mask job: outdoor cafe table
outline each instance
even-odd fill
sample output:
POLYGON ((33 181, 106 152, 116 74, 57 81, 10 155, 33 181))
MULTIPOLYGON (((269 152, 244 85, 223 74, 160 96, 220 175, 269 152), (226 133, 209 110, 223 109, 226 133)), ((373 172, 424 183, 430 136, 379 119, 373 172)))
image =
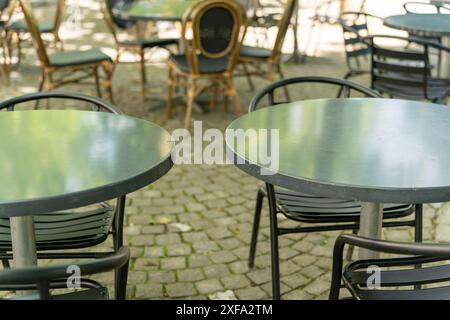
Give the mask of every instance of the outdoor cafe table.
MULTIPOLYGON (((265 156, 263 162, 257 153, 248 152, 250 147, 267 141, 267 135, 263 135, 260 142, 257 135, 245 140, 234 139, 232 135, 227 134, 226 142, 228 152, 235 157, 235 164, 245 172, 265 182, 292 190, 320 196, 360 201, 362 205, 360 224, 360 235, 371 238, 381 238, 383 203, 421 203, 444 202, 450 200, 450 110, 447 106, 403 100, 385 99, 353 98, 349 99, 325 99, 301 101, 261 109, 247 114, 232 122, 227 129, 269 129, 279 130, 279 165, 270 167, 265 156)), ((378 256, 373 252, 361 249, 360 257, 365 259, 378 256)))
MULTIPOLYGON (((384 24, 389 27, 409 32, 409 33, 423 36, 436 37, 442 37, 443 41, 442 45, 450 49, 450 14, 410 14, 396 15, 384 18, 384 24)), ((450 68, 449 59, 449 51, 444 52, 442 63, 443 67, 444 75, 448 77, 450 68)))
POLYGON ((33 219, 32 215, 70 209, 109 200, 127 194, 152 183, 169 171, 173 164, 171 158, 172 143, 169 133, 153 123, 141 119, 102 112, 56 110, 44 110, 40 111, 0 112, 0 180, 0 218, 10 218, 14 267, 20 267, 36 265, 36 248, 33 219))

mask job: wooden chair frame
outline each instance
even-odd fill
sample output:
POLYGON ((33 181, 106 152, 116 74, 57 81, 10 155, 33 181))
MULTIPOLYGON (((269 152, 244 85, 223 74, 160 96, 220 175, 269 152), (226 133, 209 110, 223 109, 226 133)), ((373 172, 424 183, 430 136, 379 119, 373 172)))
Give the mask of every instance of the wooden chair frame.
POLYGON ((241 113, 241 108, 239 98, 232 80, 232 74, 237 61, 241 43, 246 30, 246 13, 244 7, 236 1, 232 0, 205 0, 194 4, 183 16, 181 32, 182 43, 189 68, 188 72, 184 71, 169 59, 168 64, 168 94, 167 117, 171 119, 173 108, 173 88, 185 88, 187 91, 187 108, 184 123, 184 127, 188 129, 190 126, 191 117, 194 100, 197 96, 206 90, 212 89, 213 95, 210 105, 211 110, 215 107, 219 90, 222 90, 224 97, 224 110, 227 111, 228 107, 227 97, 231 97, 233 100, 234 108, 236 113, 241 113), (232 15, 235 23, 230 40, 229 46, 221 52, 213 54, 206 51, 201 44, 199 34, 199 24, 203 14, 213 7, 222 7, 227 9, 232 15), (225 71, 218 73, 201 73, 199 66, 199 55, 212 59, 216 58, 229 57, 228 65, 225 71), (202 87, 198 85, 199 79, 204 79, 210 82, 202 87), (193 38, 189 39, 187 36, 187 31, 193 31, 193 38))
MULTIPOLYGON (((274 45, 271 54, 269 58, 246 57, 240 56, 238 60, 239 65, 241 65, 243 73, 236 74, 236 76, 246 76, 249 85, 252 91, 255 89, 251 76, 258 76, 271 81, 275 81, 277 77, 277 74, 280 79, 285 79, 281 65, 282 49, 283 43, 290 25, 293 14, 296 7, 296 0, 288 0, 285 5, 284 11, 283 15, 278 24, 278 30, 274 45)), ((289 100, 289 93, 286 87, 285 89, 285 94, 287 99, 289 100)))
POLYGON ((112 62, 107 61, 88 63, 79 65, 59 67, 51 65, 44 43, 41 37, 41 33, 37 26, 36 20, 32 13, 28 0, 19 0, 32 38, 36 48, 39 60, 41 64, 42 72, 40 81, 38 91, 49 91, 69 83, 74 83, 85 84, 84 80, 91 77, 94 77, 97 96, 102 97, 100 81, 101 79, 98 70, 100 66, 104 70, 105 77, 103 80, 103 86, 107 93, 110 101, 113 101, 111 80, 114 66, 112 62), (54 78, 55 73, 60 77, 54 78))

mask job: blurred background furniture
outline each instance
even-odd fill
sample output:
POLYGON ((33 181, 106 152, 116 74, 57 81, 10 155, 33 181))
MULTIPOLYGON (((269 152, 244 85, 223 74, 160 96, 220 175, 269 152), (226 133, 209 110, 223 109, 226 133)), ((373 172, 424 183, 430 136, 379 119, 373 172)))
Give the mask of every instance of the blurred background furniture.
MULTIPOLYGON (((261 213, 264 198, 268 197, 271 220, 271 232, 273 276, 272 280, 274 284, 274 299, 280 299, 280 287, 278 249, 278 237, 284 235, 292 233, 302 233, 344 230, 351 230, 355 233, 359 230, 361 215, 361 203, 356 201, 328 198, 290 190, 272 185, 267 184, 259 190, 257 194, 249 257, 249 267, 253 268, 254 264, 261 213), (298 223, 297 227, 278 227, 277 215, 282 215, 288 219, 298 223)), ((292 78, 276 82, 259 92, 252 100, 249 111, 253 112, 259 109, 261 105, 275 107, 283 103, 276 99, 276 92, 287 86, 294 86, 298 89, 312 84, 316 84, 322 87, 330 86, 335 87, 342 97, 348 98, 356 95, 376 98, 380 97, 377 93, 363 86, 344 80, 326 77, 311 77, 292 78)), ((408 204, 385 204, 383 214, 383 227, 395 227, 408 226, 414 228, 416 241, 422 241, 422 205, 415 206, 408 204)), ((347 257, 350 261, 353 251, 349 249, 347 257)))
POLYGON ((134 29, 135 35, 130 35, 130 30, 132 27, 136 27, 136 20, 125 20, 115 16, 112 11, 112 9, 117 1, 111 0, 102 0, 102 11, 107 25, 113 36, 115 42, 117 55, 116 56, 115 63, 120 63, 120 57, 123 52, 130 51, 137 54, 140 68, 142 98, 145 98, 146 94, 146 87, 147 79, 145 67, 145 53, 156 48, 165 48, 171 45, 178 45, 178 39, 170 38, 147 37, 143 38, 139 37, 139 31, 134 29), (127 31, 126 37, 120 34, 120 31, 127 31))
POLYGON ((450 269, 448 261, 450 256, 450 246, 446 244, 418 243, 407 243, 377 240, 353 235, 344 234, 338 237, 335 244, 333 256, 333 266, 331 288, 329 298, 333 301, 339 299, 341 286, 345 287, 354 299, 363 300, 450 300, 450 289, 448 285, 450 269), (392 255, 383 259, 357 260, 343 267, 343 253, 345 244, 357 247, 392 255))
MULTIPOLYGON (((242 75, 246 76, 251 90, 255 90, 251 77, 256 76, 262 77, 270 81, 274 81, 277 75, 280 79, 284 79, 284 75, 282 71, 281 63, 282 53, 282 46, 293 15, 297 0, 288 0, 285 5, 282 16, 279 20, 277 24, 278 29, 274 44, 271 50, 261 47, 255 47, 246 45, 242 45, 240 49, 238 61, 238 67, 241 67, 241 71, 242 75)), ((289 94, 286 88, 285 94, 287 99, 289 99, 289 94)))
POLYGON ((128 247, 121 247, 115 253, 96 259, 93 261, 80 263, 76 265, 80 274, 84 278, 78 279, 80 288, 73 288, 72 292, 68 292, 68 287, 67 283, 71 281, 69 277, 73 275, 69 271, 73 270, 74 265, 59 265, 40 267, 0 270, 0 291, 36 290, 37 294, 19 297, 20 300, 105 300, 109 299, 109 293, 107 287, 94 280, 85 278, 85 277, 111 271, 123 274, 124 281, 127 282, 128 267, 130 256, 130 252, 128 247), (61 293, 52 293, 52 289, 66 289, 61 293))
POLYGON ((170 56, 168 63, 169 73, 168 77, 167 116, 171 119, 173 108, 173 88, 182 88, 187 89, 187 103, 184 127, 189 129, 191 122, 191 116, 194 100, 198 95, 206 90, 212 90, 210 109, 214 109, 219 91, 223 94, 224 111, 228 109, 228 98, 232 98, 235 112, 240 113, 241 109, 239 99, 231 77, 237 61, 240 45, 245 32, 246 22, 246 12, 240 3, 236 1, 206 0, 197 2, 187 11, 183 18, 181 38, 184 53, 170 56), (206 84, 202 86, 198 85, 199 80, 207 80, 206 84), (193 35, 189 39, 189 34, 193 35))
POLYGON ((374 36, 367 39, 371 44, 372 61, 371 62, 371 84, 372 88, 391 97, 396 97, 415 100, 426 100, 436 103, 446 103, 448 95, 450 94, 450 83, 448 79, 434 78, 431 74, 432 67, 429 57, 429 47, 436 47, 440 50, 449 50, 433 42, 414 41, 410 38, 387 36, 374 36), (417 49, 413 51, 409 51, 401 49, 391 48, 385 44, 381 44, 381 40, 393 40, 397 42, 403 42, 403 46, 408 43, 413 43, 417 49))
POLYGON ((19 0, 27 23, 28 29, 35 44, 37 53, 41 66, 42 72, 38 92, 43 90, 50 91, 65 84, 72 83, 82 83, 84 79, 94 78, 96 91, 98 96, 102 97, 101 84, 101 79, 99 73, 99 69, 103 70, 104 75, 102 86, 107 93, 109 100, 113 101, 112 86, 111 80, 113 71, 113 61, 109 56, 98 49, 92 49, 80 51, 67 51, 51 54, 47 54, 47 49, 41 37, 41 33, 28 1, 29 0, 19 0), (60 76, 55 80, 54 75, 60 76))

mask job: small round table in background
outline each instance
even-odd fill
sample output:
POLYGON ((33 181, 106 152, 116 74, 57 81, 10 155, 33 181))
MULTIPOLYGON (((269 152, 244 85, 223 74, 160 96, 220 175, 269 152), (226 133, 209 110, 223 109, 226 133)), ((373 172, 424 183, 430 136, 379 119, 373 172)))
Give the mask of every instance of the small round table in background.
POLYGON ((10 217, 14 261, 15 267, 36 265, 36 247, 34 231, 33 215, 74 208, 109 200, 127 194, 152 183, 168 172, 173 164, 171 157, 172 144, 170 135, 160 127, 147 121, 131 117, 101 112, 55 110, 0 112, 0 133, 3 137, 0 141, 0 218, 10 217))
MULTIPOLYGON (((384 18, 384 24, 389 27, 401 30, 406 31, 412 34, 417 34, 422 36, 437 37, 443 37, 443 46, 450 48, 450 14, 413 14, 408 14, 391 16, 384 18)), ((442 67, 445 75, 448 76, 450 64, 449 63, 449 52, 444 52, 442 63, 442 67)))
MULTIPOLYGON (((270 143, 279 143, 278 165, 271 168, 266 158, 261 159, 259 150, 268 143, 267 135, 248 135, 248 139, 235 141, 232 135, 227 135, 227 148, 236 157, 235 164, 245 172, 265 182, 296 191, 334 198, 361 201, 362 205, 360 228, 361 235, 371 238, 381 238, 382 203, 419 203, 442 202, 450 200, 450 137, 450 108, 440 105, 402 100, 355 98, 351 99, 325 99, 304 101, 264 108, 238 118, 226 129, 257 129, 279 130, 279 140, 270 143), (250 153, 250 147, 258 146, 258 152, 250 153)), ((376 253, 361 249, 361 258, 375 257, 376 253)))
POLYGON ((154 0, 150 1, 136 1, 130 4, 126 4, 122 7, 118 6, 114 8, 114 13, 118 14, 127 19, 139 21, 181 21, 184 14, 196 0, 154 0))

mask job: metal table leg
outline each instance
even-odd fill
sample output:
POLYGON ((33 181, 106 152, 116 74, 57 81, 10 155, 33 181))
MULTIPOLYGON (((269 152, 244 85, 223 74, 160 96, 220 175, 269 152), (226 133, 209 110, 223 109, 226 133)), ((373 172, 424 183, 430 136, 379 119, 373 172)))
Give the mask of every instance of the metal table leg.
MULTIPOLYGON (((381 239, 382 223, 383 208, 383 204, 379 203, 362 203, 361 211, 360 224, 360 235, 366 237, 376 239, 381 239)), ((360 249, 359 254, 359 259, 371 259, 378 258, 379 254, 375 252, 365 249, 360 249)))
MULTIPOLYGON (((14 268, 28 267, 37 265, 37 258, 35 234, 34 222, 32 216, 25 216, 21 217, 10 217, 11 235, 14 264, 14 268)), ((18 291, 17 295, 26 295, 35 292, 33 291, 18 291)))
MULTIPOLYGON (((450 73, 450 62, 449 64, 450 57, 450 53, 446 51, 443 51, 442 54, 442 77, 447 78, 449 77, 450 73)), ((448 47, 446 48, 450 47, 450 37, 443 37, 442 41, 443 46, 448 47)))

